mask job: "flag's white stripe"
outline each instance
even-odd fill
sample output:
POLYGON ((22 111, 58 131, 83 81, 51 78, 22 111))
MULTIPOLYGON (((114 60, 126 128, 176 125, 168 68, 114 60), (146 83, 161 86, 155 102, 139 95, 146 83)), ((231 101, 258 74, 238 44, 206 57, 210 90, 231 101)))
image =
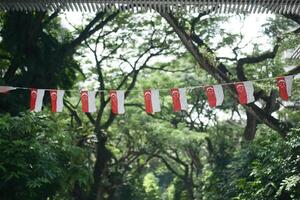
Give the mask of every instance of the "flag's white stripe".
POLYGON ((36 99, 34 111, 37 112, 41 111, 42 106, 43 102, 43 98, 44 96, 45 90, 41 89, 38 89, 37 92, 37 97, 36 99))
POLYGON ((250 103, 255 101, 254 94, 254 89, 252 81, 246 81, 244 82, 243 82, 247 95, 247 103, 250 103))
POLYGON ((117 95, 118 107, 118 114, 124 114, 125 112, 125 105, 124 107, 125 99, 125 92, 122 90, 118 90, 120 91, 116 91, 117 95))
POLYGON ((151 90, 151 97, 153 112, 160 112, 161 110, 160 105, 159 94, 159 90, 151 90))
POLYGON ((88 91, 88 110, 90 113, 95 112, 96 112, 95 97, 96 92, 94 91, 88 91))
POLYGON ((57 94, 56 105, 56 112, 62 112, 63 108, 63 99, 65 91, 63 90, 57 90, 57 94))
POLYGON ((188 105, 187 103, 186 92, 186 88, 179 88, 180 98, 180 102, 181 110, 187 110, 188 105))
POLYGON ((222 105, 222 104, 224 100, 224 96, 223 89, 221 85, 215 85, 213 86, 216 98, 216 106, 218 106, 222 105))
POLYGON ((286 87, 287 93, 290 98, 292 90, 293 75, 289 75, 291 76, 285 76, 284 78, 286 83, 286 87))
POLYGON ((15 90, 16 88, 15 87, 7 86, 0 86, 0 93, 4 93, 10 91, 11 90, 15 90))

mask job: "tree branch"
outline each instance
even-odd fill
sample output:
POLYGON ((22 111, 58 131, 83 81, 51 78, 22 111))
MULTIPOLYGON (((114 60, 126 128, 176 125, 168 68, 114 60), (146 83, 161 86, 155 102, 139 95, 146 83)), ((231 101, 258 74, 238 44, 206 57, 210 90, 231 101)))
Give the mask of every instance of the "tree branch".
MULTIPOLYGON (((209 59, 199 52, 198 48, 193 44, 193 40, 178 23, 176 18, 170 13, 161 13, 160 14, 170 25, 174 30, 184 45, 187 49, 193 56, 198 63, 200 67, 207 71, 210 74, 220 83, 229 82, 236 82, 233 80, 229 79, 227 75, 223 72, 219 70, 212 64, 209 59)), ((270 115, 253 103, 242 106, 252 114, 256 117, 256 119, 263 123, 264 123, 272 129, 278 132, 280 135, 285 136, 290 128, 286 123, 281 122, 277 119, 270 115)), ((230 85, 229 90, 231 96, 236 99, 238 98, 234 87, 230 85)), ((226 68, 224 64, 220 63, 222 65, 226 68)))
POLYGON ((109 22, 115 18, 118 14, 119 13, 118 11, 113 13, 108 16, 98 24, 96 23, 105 16, 106 12, 101 12, 97 13, 95 17, 93 19, 84 29, 79 35, 79 36, 67 44, 65 46, 66 51, 71 52, 79 45, 85 40, 102 28, 109 22))
POLYGON ((60 11, 58 10, 57 10, 54 12, 42 22, 42 25, 45 26, 49 23, 55 18, 58 16, 60 11))
POLYGON ((237 62, 236 70, 237 72, 238 79, 241 81, 246 81, 247 79, 244 72, 244 68, 243 68, 245 64, 255 64, 264 61, 268 59, 274 59, 277 53, 280 46, 281 38, 277 38, 276 44, 273 49, 272 51, 269 51, 256 56, 252 56, 239 59, 237 62))
POLYGON ((68 109, 71 115, 72 116, 74 117, 76 122, 77 122, 78 126, 82 126, 82 121, 79 116, 75 109, 74 110, 71 106, 71 103, 65 99, 63 102, 65 107, 68 109))
POLYGON ((184 175, 181 174, 174 169, 167 161, 163 156, 159 155, 155 155, 155 157, 159 158, 165 165, 168 169, 169 170, 178 177, 182 179, 184 179, 184 175))

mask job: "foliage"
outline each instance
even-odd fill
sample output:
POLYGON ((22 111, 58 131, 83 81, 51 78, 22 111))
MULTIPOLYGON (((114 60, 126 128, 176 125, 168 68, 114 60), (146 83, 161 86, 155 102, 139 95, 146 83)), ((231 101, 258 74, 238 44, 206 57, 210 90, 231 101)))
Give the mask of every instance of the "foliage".
POLYGON ((299 175, 299 161, 299 145, 300 143, 299 130, 296 129, 290 132, 286 139, 284 140, 273 132, 265 128, 262 128, 257 138, 252 143, 244 142, 241 147, 232 154, 232 160, 223 170, 222 176, 218 175, 218 170, 214 169, 208 171, 205 185, 209 184, 210 188, 205 188, 204 191, 210 191, 205 196, 207 195, 207 199, 219 199, 222 197, 228 199, 274 199, 295 200, 300 198, 299 188, 300 186, 299 175), (218 196, 217 191, 221 192, 218 196), (213 193, 213 197, 209 195, 213 193))
POLYGON ((66 132, 59 123, 49 120, 49 116, 43 115, 33 115, 24 113, 17 117, 12 117, 8 115, 1 115, 0 120, 0 148, 1 152, 0 159, 1 160, 0 167, 0 195, 1 199, 45 199, 54 195, 59 191, 68 193, 77 177, 82 185, 87 184, 88 178, 88 170, 81 164, 77 165, 73 162, 84 155, 84 151, 72 144, 71 135, 66 132))
MULTIPOLYGON (((1 34, 0 51, 2 58, 3 64, 0 68, 3 74, 0 79, 0 85, 10 85, 36 88, 39 87, 44 87, 52 88, 61 87, 66 89, 71 88, 76 78, 76 73, 80 71, 78 63, 73 59, 72 54, 66 52, 63 46, 71 40, 71 36, 69 31, 61 26, 59 18, 55 18, 55 20, 50 20, 48 14, 37 12, 38 13, 6 12, 3 17, 4 23, 1 29, 1 34)), ((0 110, 15 114, 21 111, 24 111, 27 106, 28 93, 13 93, 8 96, 2 96, 0 110), (1 106, 6 104, 6 108, 1 106)))
MULTIPOLYGON (((277 115, 279 119, 287 121, 295 127, 286 138, 282 138, 271 130, 258 122, 256 139, 251 142, 243 141, 242 136, 246 121, 245 110, 226 93, 229 87, 225 88, 225 101, 221 108, 209 109, 203 87, 188 91, 189 110, 178 113, 173 112, 169 90, 160 90, 162 111, 153 115, 144 112, 142 91, 147 88, 168 88, 216 84, 218 81, 197 66, 197 61, 185 48, 168 23, 157 13, 116 13, 104 27, 99 26, 104 20, 103 16, 111 16, 111 13, 99 12, 92 18, 84 16, 82 20, 89 24, 96 21, 100 23, 90 27, 102 27, 85 31, 87 26, 74 26, 74 32, 63 28, 59 16, 47 21, 52 16, 45 13, 5 13, 1 18, 1 29, 0 53, 1 75, 0 84, 10 84, 40 87, 86 88, 105 91, 100 93, 97 103, 97 113, 81 113, 78 94, 66 95, 64 100, 65 106, 62 114, 49 114, 48 106, 44 106, 43 114, 25 113, 18 112, 27 108, 28 94, 18 91, 5 95, 1 95, 1 111, 14 115, 0 115, 0 198, 5 200, 16 199, 99 200, 97 199, 122 200, 162 200, 276 199, 280 200, 299 199, 300 166, 299 159, 299 110, 278 109, 282 103, 275 98, 276 109, 267 114, 277 115), (113 115, 110 111, 109 97, 106 91, 111 89, 122 89, 126 91, 126 115, 113 115), (88 31, 86 37, 76 45, 70 45, 88 31), (14 67, 18 67, 14 73, 5 79, 5 75, 14 67)), ((263 43, 258 39, 249 44, 241 29, 237 32, 225 29, 224 24, 233 19, 245 22, 248 16, 217 16, 178 12, 174 14, 181 26, 185 29, 188 36, 199 37, 198 43, 193 41, 197 51, 216 67, 221 61, 229 67, 227 72, 232 80, 239 79, 237 63, 240 59, 259 56, 269 51, 280 42, 280 47, 273 57, 252 63, 243 63, 242 68, 247 79, 258 79, 282 74, 286 70, 284 66, 295 63, 281 58, 286 49, 295 47, 299 38, 292 33, 287 33, 294 24, 282 17, 273 16, 264 24, 262 33, 269 44, 263 43), (229 52, 229 56, 223 56, 224 49, 229 52)), ((256 91, 265 98, 274 91, 269 82, 255 83, 256 91)), ((291 102, 296 102, 299 91, 294 90, 291 102)), ((257 103, 266 106, 258 99, 257 103)))
POLYGON ((144 199, 147 200, 159 200, 160 198, 159 192, 158 179, 152 174, 154 173, 149 173, 145 175, 144 179, 143 186, 145 190, 146 196, 144 199))

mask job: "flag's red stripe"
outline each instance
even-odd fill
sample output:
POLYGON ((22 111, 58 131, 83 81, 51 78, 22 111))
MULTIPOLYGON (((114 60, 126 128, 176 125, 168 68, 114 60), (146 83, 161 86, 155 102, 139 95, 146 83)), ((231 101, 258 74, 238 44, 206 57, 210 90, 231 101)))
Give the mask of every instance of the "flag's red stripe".
POLYGON ((88 97, 88 91, 82 91, 81 94, 82 110, 82 112, 89 112, 88 97))
POLYGON ((151 96, 151 90, 145 90, 144 92, 145 108, 147 113, 153 113, 152 101, 151 96))
POLYGON ((181 107, 180 96, 179 89, 175 88, 171 90, 172 97, 173 103, 173 108, 174 112, 179 112, 181 111, 181 107))
POLYGON ((280 96, 283 100, 287 101, 289 98, 287 90, 286 82, 284 77, 278 77, 276 78, 277 80, 277 84, 279 91, 280 96))
POLYGON ((205 88, 207 97, 208 98, 208 102, 210 107, 216 107, 216 101, 217 103, 216 95, 214 89, 214 87, 213 86, 209 86, 205 88))
POLYGON ((57 112, 57 90, 52 90, 50 91, 51 103, 51 108, 52 112, 57 112))
POLYGON ((112 113, 114 114, 118 114, 118 105, 117 92, 115 91, 111 91, 110 94, 111 105, 112 113))
POLYGON ((30 111, 33 111, 35 108, 37 96, 37 89, 31 89, 30 105, 30 111))
POLYGON ((248 102, 247 92, 245 87, 243 83, 238 83, 234 85, 236 86, 235 87, 239 97, 239 101, 241 105, 249 103, 248 102))

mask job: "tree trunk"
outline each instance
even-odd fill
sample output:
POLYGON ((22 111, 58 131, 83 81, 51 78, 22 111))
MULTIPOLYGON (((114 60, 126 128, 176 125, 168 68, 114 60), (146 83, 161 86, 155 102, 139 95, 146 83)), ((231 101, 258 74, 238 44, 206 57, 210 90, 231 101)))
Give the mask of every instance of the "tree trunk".
POLYGON ((72 195, 74 199, 75 200, 86 200, 86 196, 84 196, 84 194, 77 180, 76 182, 73 189, 72 194, 72 195))
POLYGON ((186 187, 187 196, 188 200, 194 200, 195 199, 194 196, 193 185, 189 180, 185 182, 185 189, 186 187))
MULTIPOLYGON (((199 51, 197 47, 194 43, 190 35, 185 31, 183 27, 180 26, 176 18, 172 14, 168 13, 159 13, 169 24, 174 30, 186 48, 192 55, 195 59, 200 67, 202 68, 215 78, 218 82, 223 83, 235 82, 232 80, 216 66, 212 65, 209 59, 199 51)), ((286 123, 282 122, 275 118, 270 114, 266 112, 253 103, 243 106, 249 114, 254 116, 258 121, 265 124, 274 130, 278 132, 281 136, 285 137, 291 127, 286 123)), ((229 89, 229 93, 233 98, 237 99, 237 95, 234 87, 230 86, 229 89)), ((222 63, 219 65, 223 65, 222 63)))
POLYGON ((183 182, 181 179, 177 179, 174 184, 175 188, 173 200, 181 200, 182 192, 184 191, 183 182))
POLYGON ((104 200, 105 198, 105 188, 102 181, 106 178, 104 175, 107 168, 108 163, 111 159, 112 158, 111 153, 107 148, 105 145, 106 145, 107 137, 103 134, 105 133, 101 132, 97 134, 98 141, 96 145, 96 161, 94 169, 94 183, 93 183, 91 191, 90 190, 89 200, 104 200))
POLYGON ((253 140, 255 137, 256 130, 257 126, 257 120, 255 116, 256 115, 254 115, 247 111, 246 113, 247 117, 247 123, 246 127, 244 131, 244 138, 249 141, 253 140))

